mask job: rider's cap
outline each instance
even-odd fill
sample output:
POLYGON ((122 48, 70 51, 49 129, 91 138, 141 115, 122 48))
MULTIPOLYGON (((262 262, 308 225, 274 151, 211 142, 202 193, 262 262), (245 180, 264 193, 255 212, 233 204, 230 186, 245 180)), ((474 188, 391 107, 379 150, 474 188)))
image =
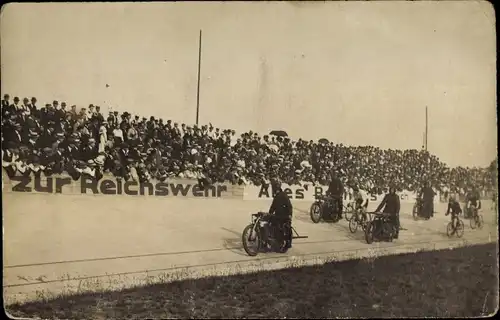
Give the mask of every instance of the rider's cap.
POLYGON ((274 189, 281 189, 281 181, 279 179, 275 178, 271 180, 271 184, 274 189))

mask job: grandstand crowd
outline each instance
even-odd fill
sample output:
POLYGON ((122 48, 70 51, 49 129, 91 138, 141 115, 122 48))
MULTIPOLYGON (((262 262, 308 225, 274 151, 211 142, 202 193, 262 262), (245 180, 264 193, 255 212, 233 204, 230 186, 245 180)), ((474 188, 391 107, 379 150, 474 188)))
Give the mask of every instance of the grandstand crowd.
POLYGON ((263 135, 250 131, 237 136, 235 130, 215 128, 211 125, 193 126, 153 117, 145 118, 125 112, 120 114, 116 111, 103 114, 98 106, 91 105, 78 111, 75 105, 69 106, 64 102, 55 101, 40 107, 36 98, 12 99, 6 93, 1 101, 2 115, 2 164, 8 175, 42 174, 47 175, 67 173, 75 180, 84 175, 100 179, 105 172, 127 180, 145 181, 156 179, 163 181, 173 177, 186 178, 206 177, 209 181, 259 185, 275 177, 289 185, 307 182, 325 184, 332 170, 339 172, 344 183, 358 185, 361 189, 380 194, 391 185, 400 191, 404 190, 415 191, 420 189, 425 181, 430 181, 434 190, 464 193, 468 188, 475 187, 490 190, 495 186, 496 159, 494 168, 450 168, 433 155, 421 150, 385 150, 372 146, 349 146, 326 141, 316 141, 294 140, 285 135, 263 135))

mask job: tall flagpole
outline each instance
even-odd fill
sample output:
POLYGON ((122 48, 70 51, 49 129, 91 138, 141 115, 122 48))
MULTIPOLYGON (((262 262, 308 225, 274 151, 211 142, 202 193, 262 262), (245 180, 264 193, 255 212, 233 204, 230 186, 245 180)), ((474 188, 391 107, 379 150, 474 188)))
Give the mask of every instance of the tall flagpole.
POLYGON ((426 170, 426 174, 425 172, 426 179, 426 183, 430 182, 429 181, 429 176, 428 176, 430 169, 430 160, 428 152, 428 108, 426 105, 425 114, 425 152, 426 170))
POLYGON ((197 90, 197 101, 196 120, 196 125, 198 125, 199 121, 199 112, 200 92, 200 80, 201 60, 201 55, 202 35, 202 31, 200 28, 199 39, 199 48, 198 71, 197 90))
POLYGON ((426 105, 425 114, 425 151, 428 151, 428 108, 426 105))

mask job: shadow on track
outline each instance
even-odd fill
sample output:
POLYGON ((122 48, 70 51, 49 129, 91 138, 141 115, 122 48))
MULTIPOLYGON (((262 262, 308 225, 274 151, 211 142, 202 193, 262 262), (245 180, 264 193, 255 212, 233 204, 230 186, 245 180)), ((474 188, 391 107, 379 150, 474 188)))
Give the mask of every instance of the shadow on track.
POLYGON ((243 248, 241 240, 241 233, 222 227, 220 228, 225 231, 234 235, 233 237, 228 238, 224 238, 222 239, 223 243, 222 246, 227 250, 236 254, 243 256, 247 256, 243 248))

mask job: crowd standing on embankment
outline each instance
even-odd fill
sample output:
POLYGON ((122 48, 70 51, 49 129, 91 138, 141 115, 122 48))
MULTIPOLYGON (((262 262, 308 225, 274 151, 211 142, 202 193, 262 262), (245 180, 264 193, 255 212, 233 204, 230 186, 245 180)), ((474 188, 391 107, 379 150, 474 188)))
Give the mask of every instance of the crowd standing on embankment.
POLYGON ((307 141, 300 139, 296 141, 286 136, 264 135, 249 131, 239 135, 232 129, 215 128, 211 125, 193 126, 153 117, 148 118, 116 111, 103 115, 100 106, 91 104, 86 108, 77 109, 75 105, 69 107, 65 102, 53 101, 40 108, 36 98, 12 99, 6 93, 1 101, 2 113, 2 165, 9 176, 35 174, 53 175, 65 172, 76 180, 82 175, 100 179, 105 171, 124 179, 147 181, 153 178, 162 181, 175 177, 186 178, 197 178, 204 177, 213 182, 228 182, 234 184, 251 184, 258 185, 277 177, 284 183, 291 185, 305 182, 326 184, 331 170, 338 171, 345 185, 355 184, 360 188, 374 194, 381 194, 391 186, 399 190, 418 191, 427 180, 435 190, 442 192, 464 193, 473 187, 492 191, 496 186, 496 160, 487 168, 450 168, 437 157, 422 150, 385 150, 372 146, 349 146, 326 141, 307 141))

